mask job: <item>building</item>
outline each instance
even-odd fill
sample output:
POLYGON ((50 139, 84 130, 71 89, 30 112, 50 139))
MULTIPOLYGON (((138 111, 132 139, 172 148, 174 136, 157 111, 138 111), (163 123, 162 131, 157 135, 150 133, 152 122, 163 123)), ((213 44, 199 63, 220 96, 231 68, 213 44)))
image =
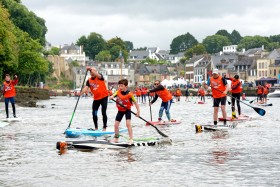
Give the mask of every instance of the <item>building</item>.
POLYGON ((237 52, 237 45, 231 45, 229 46, 224 46, 223 49, 223 53, 233 53, 237 52))
POLYGON ((220 72, 221 75, 228 75, 229 71, 230 70, 234 70, 234 65, 238 60, 238 55, 235 53, 218 53, 211 56, 211 68, 212 70, 217 68, 220 72))
POLYGON ((66 44, 62 47, 60 49, 60 56, 65 58, 66 60, 71 59, 73 61, 77 61, 81 66, 85 66, 86 65, 85 62, 89 60, 88 56, 87 58, 84 51, 83 50, 82 46, 79 46, 73 44, 73 43, 70 45, 66 44))
POLYGON ((185 62, 185 75, 186 79, 188 82, 189 83, 194 83, 194 67, 205 58, 204 57, 203 55, 198 55, 196 56, 195 56, 185 62))
POLYGON ((194 83, 201 83, 202 81, 206 81, 211 75, 211 63, 210 56, 204 56, 202 60, 200 60, 194 68, 194 83))

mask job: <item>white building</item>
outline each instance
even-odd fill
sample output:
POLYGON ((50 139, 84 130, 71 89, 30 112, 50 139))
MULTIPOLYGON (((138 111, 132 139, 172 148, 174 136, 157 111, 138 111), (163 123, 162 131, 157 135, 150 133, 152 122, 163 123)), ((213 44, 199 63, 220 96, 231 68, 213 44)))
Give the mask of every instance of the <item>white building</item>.
POLYGON ((86 58, 85 52, 83 50, 82 46, 77 46, 72 43, 73 44, 69 45, 65 44, 61 49, 60 47, 60 56, 65 58, 66 60, 71 59, 74 61, 77 61, 81 66, 85 66, 85 62, 89 60, 87 56, 86 58))
POLYGON ((223 52, 225 53, 229 52, 227 53, 232 53, 237 52, 237 45, 232 45, 228 46, 224 46, 223 48, 223 52))

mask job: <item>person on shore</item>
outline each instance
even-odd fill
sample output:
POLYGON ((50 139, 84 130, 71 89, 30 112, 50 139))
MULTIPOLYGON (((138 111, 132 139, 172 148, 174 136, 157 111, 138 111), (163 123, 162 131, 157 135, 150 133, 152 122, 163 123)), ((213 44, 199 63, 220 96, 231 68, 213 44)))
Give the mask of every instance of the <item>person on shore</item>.
POLYGON ((205 91, 203 87, 201 86, 198 91, 198 96, 200 96, 200 100, 204 102, 205 104, 205 91))
POLYGON ((86 85, 80 94, 81 95, 85 93, 90 89, 91 92, 93 96, 92 110, 93 120, 95 128, 95 130, 98 130, 98 115, 97 117, 98 110, 101 104, 102 107, 101 112, 102 110, 103 122, 103 131, 106 131, 107 125, 107 114, 106 114, 108 99, 108 91, 106 86, 105 81, 102 74, 98 73, 96 69, 95 68, 87 67, 87 70, 91 72, 90 73, 91 77, 87 80, 86 85))
POLYGON ((140 103, 141 103, 141 92, 140 88, 136 88, 135 93, 137 98, 137 102, 140 103))
POLYGON ((225 78, 220 75, 218 69, 214 69, 212 73, 212 77, 209 77, 208 82, 207 80, 207 84, 208 85, 204 84, 205 89, 207 89, 209 85, 211 87, 213 99, 214 113, 213 112, 214 125, 217 125, 218 117, 218 112, 220 103, 221 105, 222 114, 224 121, 224 125, 226 125, 226 120, 227 116, 225 107, 227 99, 227 90, 228 92, 227 82, 225 78))
POLYGON ((161 85, 159 80, 156 80, 154 83, 154 87, 156 88, 148 90, 148 93, 153 92, 155 92, 156 93, 154 99, 148 104, 152 105, 158 98, 159 96, 162 100, 161 107, 160 106, 158 121, 160 122, 162 121, 163 111, 165 110, 166 115, 168 119, 168 121, 175 121, 171 119, 170 110, 170 109, 172 102, 172 94, 162 85, 161 85))
POLYGON ((257 87, 256 94, 257 92, 257 103, 260 102, 262 102, 263 92, 263 86, 259 84, 257 87))
POLYGON ((188 101, 189 103, 189 98, 188 98, 190 94, 187 86, 185 93, 186 97, 185 101, 188 101))
POLYGON ((146 102, 146 98, 148 94, 147 93, 147 88, 143 86, 142 85, 141 91, 142 103, 145 104, 146 102))
POLYGON ((231 81, 231 87, 230 91, 232 94, 231 100, 232 106, 232 118, 237 118, 235 110, 235 99, 236 101, 238 112, 239 117, 241 115, 240 98, 242 90, 242 84, 240 80, 239 79, 239 75, 235 75, 234 78, 226 78, 226 79, 231 81))
POLYGON ((5 77, 5 81, 4 81, 1 89, 4 97, 5 104, 6 118, 9 118, 9 102, 11 102, 13 113, 13 117, 16 118, 17 118, 16 114, 15 101, 16 92, 15 85, 17 85, 18 81, 17 75, 14 75, 14 79, 12 81, 9 74, 6 74, 5 77))
POLYGON ((133 93, 128 90, 128 80, 126 79, 121 79, 118 83, 119 88, 111 97, 110 95, 110 99, 113 99, 114 97, 118 98, 116 100, 116 105, 118 109, 118 112, 116 116, 115 121, 114 128, 115 134, 113 142, 117 144, 119 137, 119 125, 124 115, 125 115, 126 119, 126 125, 128 130, 129 136, 129 144, 133 144, 133 133, 131 123, 131 107, 134 103, 137 110, 136 116, 139 117, 140 115, 140 109, 136 99, 135 98, 133 93))
POLYGON ((267 103, 267 96, 269 92, 269 87, 267 83, 268 82, 265 82, 263 88, 263 92, 262 103, 265 104, 267 103))

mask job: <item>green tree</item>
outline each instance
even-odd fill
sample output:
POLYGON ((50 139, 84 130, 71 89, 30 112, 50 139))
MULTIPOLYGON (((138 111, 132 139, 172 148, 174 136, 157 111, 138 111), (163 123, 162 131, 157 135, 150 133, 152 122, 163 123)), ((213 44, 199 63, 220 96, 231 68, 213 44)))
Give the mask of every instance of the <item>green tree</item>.
POLYGON ((238 48, 239 50, 244 48, 244 49, 248 50, 246 49, 257 48, 262 47, 263 44, 265 48, 267 48, 269 43, 268 39, 266 37, 255 35, 257 36, 247 36, 243 37, 238 45, 238 48))
POLYGON ((27 32, 30 36, 30 37, 34 39, 38 39, 41 45, 45 45, 46 39, 45 40, 45 35, 47 31, 47 27, 45 25, 45 20, 39 17, 34 13, 30 11, 23 5, 17 1, 13 0, 1 0, 0 3, 2 2, 2 5, 6 8, 7 8, 11 16, 10 18, 15 25, 20 29, 23 31, 27 32))
POLYGON ((73 67, 79 67, 80 65, 77 60, 70 62, 70 65, 73 67))
POLYGON ((217 32, 215 35, 219 35, 227 37, 229 40, 230 41, 232 41, 232 38, 230 37, 232 37, 230 33, 228 33, 228 31, 224 29, 218 31, 217 32))
POLYGON ((114 38, 113 38, 109 40, 108 40, 107 44, 107 48, 110 49, 116 46, 120 46, 122 50, 126 50, 126 44, 120 37, 116 37, 114 38))
POLYGON ((216 52, 222 51, 223 46, 227 46, 232 44, 231 43, 227 37, 219 35, 211 35, 213 36, 208 36, 202 41, 204 42, 202 42, 206 49, 208 53, 212 54, 213 53, 218 53, 216 52))
POLYGON ((206 53, 206 49, 204 45, 202 44, 198 44, 189 49, 184 53, 184 56, 188 59, 193 57, 193 55, 198 55, 206 53))
POLYGON ((177 54, 177 53, 185 51, 190 48, 199 43, 198 42, 189 32, 183 35, 178 36, 173 39, 171 44, 170 46, 172 55, 173 54, 177 54))
POLYGON ((234 45, 238 45, 239 43, 242 38, 242 37, 238 31, 234 30, 233 30, 231 34, 231 43, 234 45))
POLYGON ((270 51, 271 51, 275 49, 279 49, 280 47, 280 43, 278 42, 270 42, 267 47, 267 50, 270 51))
POLYGON ((140 62, 143 64, 145 63, 152 64, 158 64, 158 61, 156 59, 152 59, 148 57, 144 60, 140 62))
POLYGON ((92 59, 95 59, 95 56, 101 51, 106 50, 106 42, 101 35, 97 33, 93 32, 87 37, 83 36, 79 38, 77 42, 75 43, 78 45, 83 46, 83 48, 87 56, 88 56, 92 59))
POLYGON ((133 43, 129 41, 125 41, 126 50, 128 51, 133 50, 133 43))
POLYGON ((120 61, 120 51, 123 58, 124 58, 124 62, 127 62, 128 55, 129 55, 127 51, 122 49, 120 46, 117 45, 113 47, 109 50, 111 55, 111 59, 114 61, 120 61))
POLYGON ((95 60, 102 61, 107 61, 107 62, 111 61, 111 56, 110 51, 106 50, 100 52, 95 56, 95 60))

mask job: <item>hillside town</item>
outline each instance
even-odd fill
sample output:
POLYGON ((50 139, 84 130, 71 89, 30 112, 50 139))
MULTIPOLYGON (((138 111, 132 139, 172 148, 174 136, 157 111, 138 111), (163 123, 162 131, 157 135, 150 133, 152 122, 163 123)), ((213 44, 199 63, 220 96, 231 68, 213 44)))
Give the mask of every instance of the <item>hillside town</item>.
POLYGON ((60 48, 60 55, 50 55, 46 58, 53 63, 54 70, 53 75, 59 82, 62 75, 67 79, 74 82, 74 89, 81 87, 84 75, 86 71, 86 66, 93 66, 102 74, 107 81, 108 87, 115 85, 121 77, 128 79, 130 87, 149 85, 156 80, 166 81, 170 81, 174 84, 180 80, 191 87, 199 84, 208 79, 212 74, 212 70, 216 68, 224 75, 231 77, 238 74, 245 85, 252 87, 267 82, 273 85, 279 83, 280 75, 280 49, 275 49, 272 51, 266 51, 263 46, 256 48, 237 51, 237 45, 224 46, 222 51, 212 55, 206 54, 200 55, 196 55, 182 63, 180 61, 185 55, 181 52, 175 55, 169 53, 171 51, 159 49, 159 47, 151 47, 144 50, 130 50, 128 59, 126 64, 122 61, 114 62, 93 61, 86 56, 82 46, 78 46, 73 44, 66 44, 60 48), (156 60, 164 60, 170 62, 167 64, 146 64, 141 62, 148 58, 156 60), (79 66, 71 66, 70 63, 74 61, 78 62, 79 66))

